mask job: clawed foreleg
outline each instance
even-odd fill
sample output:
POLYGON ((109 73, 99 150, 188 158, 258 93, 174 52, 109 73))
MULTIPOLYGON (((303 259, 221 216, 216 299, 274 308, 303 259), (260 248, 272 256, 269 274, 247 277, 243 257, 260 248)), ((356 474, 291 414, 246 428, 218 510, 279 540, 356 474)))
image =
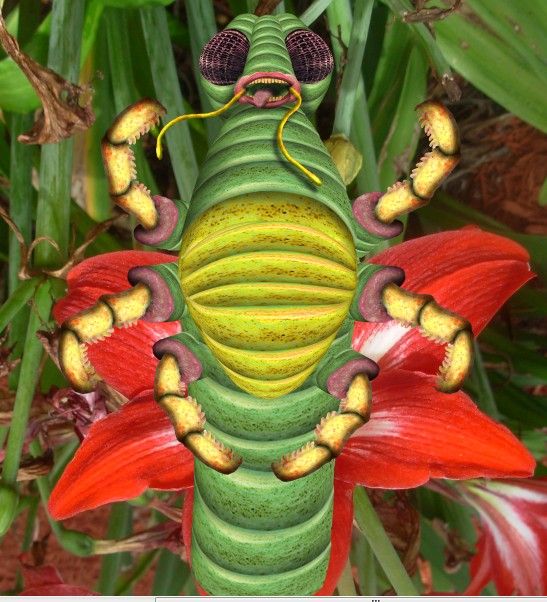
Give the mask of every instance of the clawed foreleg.
POLYGON ((284 457, 272 464, 272 470, 280 480, 287 481, 294 480, 305 476, 316 470, 340 454, 348 438, 360 427, 368 421, 370 415, 372 400, 371 386, 367 374, 361 373, 353 377, 345 398, 341 402, 338 412, 333 412, 324 417, 316 428, 314 440, 302 448, 284 457))
POLYGON ((359 224, 369 233, 382 238, 391 238, 401 233, 403 226, 397 217, 426 205, 442 182, 456 166, 460 159, 458 130, 452 114, 440 102, 429 100, 417 106, 420 123, 424 128, 430 142, 431 150, 424 155, 411 173, 410 179, 396 183, 384 194, 375 192, 362 195, 355 200, 353 207, 354 214, 359 224))
POLYGON ((157 124, 165 111, 164 107, 157 101, 150 99, 143 99, 126 108, 116 119, 103 138, 101 145, 103 160, 109 184, 109 189, 112 200, 125 211, 136 218, 140 225, 135 230, 135 237, 143 244, 156 246, 167 249, 178 249, 186 209, 183 203, 160 196, 152 197, 149 190, 137 180, 134 156, 130 146, 157 124))
POLYGON ((157 371, 154 391, 156 400, 169 417, 173 425, 177 439, 187 447, 197 458, 210 467, 222 473, 228 474, 235 471, 241 463, 242 459, 214 438, 210 433, 205 430, 205 416, 197 402, 185 393, 185 384, 181 377, 181 372, 177 360, 173 354, 165 353, 161 358, 157 371))
POLYGON ((122 327, 131 326, 145 314, 151 301, 151 294, 149 288, 145 285, 140 283, 130 289, 120 293, 102 296, 94 306, 77 314, 63 323, 59 341, 59 361, 64 374, 76 390, 86 392, 93 390, 98 378, 87 358, 87 344, 97 341, 109 336, 115 327, 122 327))
POLYGON ((425 335, 440 343, 448 343, 447 353, 440 370, 439 390, 446 392, 453 392, 460 389, 469 372, 473 356, 473 337, 470 325, 466 320, 438 305, 431 296, 412 293, 403 289, 396 284, 390 283, 385 286, 382 292, 382 301, 385 308, 390 317, 404 324, 418 326, 425 335))

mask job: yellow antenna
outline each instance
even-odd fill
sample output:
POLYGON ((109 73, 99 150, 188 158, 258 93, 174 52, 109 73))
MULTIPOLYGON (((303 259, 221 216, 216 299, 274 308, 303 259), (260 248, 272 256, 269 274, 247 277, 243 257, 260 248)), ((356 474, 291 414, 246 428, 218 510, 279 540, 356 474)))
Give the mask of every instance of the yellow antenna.
POLYGON ((182 121, 194 118, 206 118, 218 116, 227 110, 242 97, 246 90, 243 89, 233 96, 228 103, 216 110, 211 112, 198 114, 188 114, 176 117, 167 123, 161 130, 158 136, 156 144, 156 154, 159 160, 161 159, 163 154, 162 147, 162 139, 167 130, 173 125, 181 121, 182 121))
POLYGON ((286 148, 282 138, 284 126, 292 115, 298 111, 302 103, 302 96, 291 86, 290 91, 297 100, 296 104, 285 114, 278 127, 277 134, 277 142, 280 149, 285 158, 298 169, 304 173, 312 182, 318 186, 322 185, 321 179, 305 167, 299 162, 291 156, 286 148))

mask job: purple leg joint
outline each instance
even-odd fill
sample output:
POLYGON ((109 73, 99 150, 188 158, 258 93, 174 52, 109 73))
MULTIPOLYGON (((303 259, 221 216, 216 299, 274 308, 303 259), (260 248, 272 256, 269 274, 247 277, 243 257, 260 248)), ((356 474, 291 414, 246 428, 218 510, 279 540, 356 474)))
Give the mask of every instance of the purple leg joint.
POLYGON ((159 246, 170 238, 174 231, 180 218, 178 208, 172 200, 166 197, 156 195, 152 198, 158 214, 158 221, 156 226, 149 231, 140 225, 135 228, 134 233, 135 238, 142 244, 153 246, 159 246))
POLYGON ((378 365, 372 360, 364 356, 349 361, 331 374, 327 381, 327 389, 330 394, 340 399, 344 398, 353 379, 356 375, 364 373, 371 380, 375 378, 379 371, 378 365))
POLYGON ((359 301, 359 310, 363 318, 369 322, 384 322, 390 320, 391 318, 384 307, 382 300, 382 291, 386 285, 393 283, 399 286, 403 283, 405 276, 404 270, 398 267, 392 266, 387 266, 376 272, 370 277, 363 288, 359 301))
POLYGON ((139 266, 129 270, 128 275, 128 279, 131 284, 143 283, 148 287, 151 293, 151 302, 146 312, 142 319, 152 322, 164 322, 169 321, 174 309, 175 305, 170 288, 160 274, 149 267, 143 266, 139 266))
POLYGON ((202 366, 199 360, 189 348, 175 338, 167 338, 161 340, 154 344, 153 349, 154 354, 159 360, 165 354, 169 354, 175 357, 180 371, 182 381, 187 384, 199 379, 202 373, 202 366))
POLYGON ((353 202, 353 213, 358 223, 369 233, 375 236, 385 239, 390 239, 400 234, 403 229, 403 225, 401 221, 397 220, 387 224, 380 221, 375 214, 375 208, 382 194, 378 192, 373 192, 361 195, 353 202))

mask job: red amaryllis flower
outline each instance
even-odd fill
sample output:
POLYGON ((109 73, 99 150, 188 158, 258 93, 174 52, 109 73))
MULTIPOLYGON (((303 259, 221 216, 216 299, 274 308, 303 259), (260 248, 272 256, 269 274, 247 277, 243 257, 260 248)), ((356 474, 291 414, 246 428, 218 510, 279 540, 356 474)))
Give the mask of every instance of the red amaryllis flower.
POLYGON ((99 595, 86 588, 65 583, 58 571, 54 566, 48 565, 37 567, 23 565, 24 590, 19 594, 22 596, 91 596, 99 595))
POLYGON ((499 595, 547 595, 547 477, 539 479, 472 481, 457 484, 457 488, 463 500, 477 510, 480 522, 480 534, 477 546, 477 553, 471 561, 471 582, 465 593, 471 595, 479 595, 489 582, 493 580, 499 595))
MULTIPOLYGON (((444 352, 418 333, 391 322, 384 324, 357 324, 353 345, 380 363, 381 375, 373 381, 373 407, 370 421, 355 433, 336 462, 335 503, 331 560, 321 594, 332 594, 348 555, 353 511, 351 494, 354 484, 385 488, 405 488, 419 486, 431 478, 524 477, 533 473, 534 460, 509 430, 482 414, 463 392, 447 395, 434 389, 436 374, 444 352)), ((51 514, 58 519, 110 502, 131 498, 149 487, 161 489, 184 489, 192 486, 191 454, 176 441, 170 422, 153 401, 152 388, 156 361, 150 350, 154 342, 179 328, 172 324, 139 324, 116 333, 106 341, 90 345, 89 356, 101 377, 133 400, 116 412, 95 423, 53 491, 49 506, 51 514)), ((433 295, 440 304, 468 318, 476 335, 511 294, 531 278, 526 250, 509 240, 471 228, 415 239, 383 252, 373 260, 378 263, 399 266, 406 271, 405 289, 433 295)), ((55 307, 55 318, 60 322, 95 302, 101 294, 117 292, 127 287, 126 273, 133 266, 166 261, 166 255, 158 253, 122 252, 95 257, 80 264, 70 274, 68 296, 55 307)), ((184 528, 185 546, 190 547, 191 494, 186 497, 184 528)))

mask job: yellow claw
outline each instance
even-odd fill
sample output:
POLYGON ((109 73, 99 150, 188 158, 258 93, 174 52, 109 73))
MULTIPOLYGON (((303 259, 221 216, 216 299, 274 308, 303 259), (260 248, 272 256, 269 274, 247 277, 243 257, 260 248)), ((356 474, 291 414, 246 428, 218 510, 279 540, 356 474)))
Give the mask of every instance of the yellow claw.
POLYGON ((88 361, 86 357, 84 348, 80 343, 75 333, 68 330, 63 330, 60 335, 58 356, 60 365, 63 372, 75 390, 84 393, 93 391, 97 381, 97 376, 88 361))
POLYGON ((392 283, 387 285, 382 292, 382 300, 385 308, 390 317, 404 324, 419 326, 425 335, 441 343, 448 343, 447 353, 440 370, 439 389, 444 392, 454 392, 461 387, 467 376, 471 367, 473 356, 473 350, 472 346, 473 338, 470 325, 466 320, 437 304, 431 296, 418 294, 409 292, 392 283))
POLYGON ((211 434, 204 430, 206 421, 205 416, 197 402, 191 397, 181 395, 184 384, 182 380, 179 367, 175 357, 169 354, 163 354, 157 369, 154 390, 156 400, 168 416, 174 428, 177 439, 189 449, 198 459, 211 468, 225 474, 233 472, 238 468, 242 461, 241 457, 215 439, 211 434))
POLYGON ((271 465, 274 473, 280 480, 289 481, 304 477, 318 469, 341 453, 346 442, 351 435, 369 419, 372 399, 372 393, 368 377, 364 374, 357 374, 352 380, 345 399, 340 404, 339 412, 332 412, 323 418, 316 428, 314 441, 310 442, 300 449, 285 456, 271 465))
POLYGON ((473 359, 473 338, 472 333, 468 330, 458 332, 448 350, 447 355, 440 370, 438 389, 446 393, 451 393, 459 390, 462 386, 469 372, 473 359))
POLYGON ((105 138, 109 140, 113 145, 117 145, 128 142, 133 143, 159 121, 160 117, 166 113, 165 109, 157 100, 144 98, 126 108, 123 112, 119 114, 112 125, 107 132, 105 138))
POLYGON ((418 105, 416 109, 419 115, 420 124, 424 129, 430 140, 432 148, 438 147, 445 155, 451 155, 459 153, 459 138, 457 125, 453 116, 449 110, 441 103, 437 101, 429 100, 418 105))
POLYGON ((328 448, 321 446, 317 446, 313 441, 298 450, 282 458, 278 461, 272 464, 272 469, 277 478, 283 481, 291 481, 306 476, 319 468, 331 460, 333 456, 331 452, 328 448))
POLYGON ((390 188, 379 200, 375 209, 376 216, 381 223, 390 223, 402 214, 412 211, 428 203, 435 191, 446 177, 451 173, 459 161, 459 140, 457 126, 452 114, 439 102, 430 100, 418 105, 419 120, 430 141, 431 150, 422 157, 411 174, 411 181, 399 182, 390 188))
POLYGON ((229 474, 235 471, 241 464, 242 458, 216 440, 209 432, 205 431, 201 433, 191 433, 184 439, 184 444, 198 459, 211 468, 224 474, 229 474))
POLYGON ((109 189, 113 201, 129 214, 134 215, 143 227, 148 230, 153 228, 157 225, 158 215, 149 191, 140 183, 136 179, 134 154, 128 145, 134 144, 139 137, 149 131, 151 127, 158 123, 160 118, 165 112, 164 107, 157 101, 150 99, 143 99, 125 109, 116 119, 103 138, 101 145, 103 160, 109 184, 109 189))
POLYGON ((59 359, 62 371, 75 389, 82 392, 89 392, 93 389, 98 379, 86 355, 86 344, 95 342, 109 336, 115 327, 121 327, 133 324, 145 314, 151 300, 151 293, 147 286, 140 283, 125 292, 109 295, 104 295, 94 306, 77 314, 66 321, 63 325, 60 336, 59 351, 59 359))

